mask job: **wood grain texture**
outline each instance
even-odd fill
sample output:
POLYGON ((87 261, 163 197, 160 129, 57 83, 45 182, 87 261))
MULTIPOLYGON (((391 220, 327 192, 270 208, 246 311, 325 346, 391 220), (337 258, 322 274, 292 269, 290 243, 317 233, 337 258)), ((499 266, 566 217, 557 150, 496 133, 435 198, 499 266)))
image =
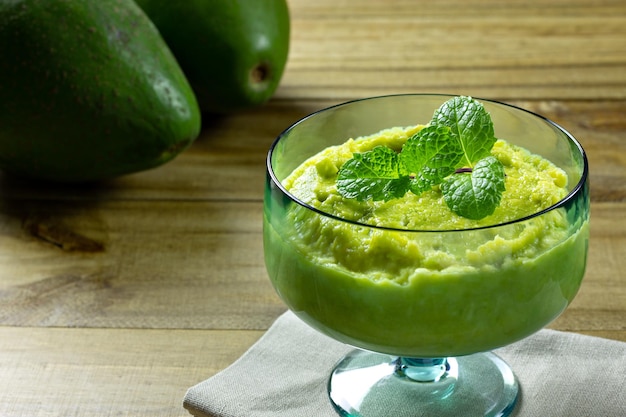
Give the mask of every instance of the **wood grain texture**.
POLYGON ((292 40, 286 73, 274 99, 262 107, 225 117, 204 117, 202 134, 190 149, 163 167, 94 184, 70 185, 36 183, 0 174, 0 416, 186 416, 181 404, 185 389, 227 367, 242 354, 285 309, 271 287, 263 263, 261 223, 266 151, 274 140, 288 126, 307 115, 328 106, 365 96, 401 93, 452 93, 499 99, 544 115, 570 131, 585 147, 590 165, 592 211, 591 236, 587 273, 574 303, 549 327, 626 341, 626 210, 626 1, 548 0, 535 1, 467 0, 420 1, 408 0, 289 0, 292 19, 292 40))
POLYGON ((2 261, 0 287, 0 324, 33 326, 258 329, 265 329, 284 308, 273 291, 265 271, 261 242, 262 204, 258 202, 167 202, 123 201, 81 205, 76 202, 48 203, 41 207, 35 203, 26 204, 22 212, 28 212, 27 219, 13 219, 0 236, 0 243, 12 255, 2 261), (76 235, 103 248, 98 252, 78 248, 66 249, 62 243, 31 235, 32 226, 24 228, 24 222, 47 224, 65 233, 73 243, 76 235))
POLYGON ((182 406, 182 400, 187 388, 216 373, 235 360, 262 335, 262 331, 208 331, 168 330, 24 328, 0 327, 0 413, 3 417, 18 416, 41 417, 57 416, 70 417, 99 416, 189 416, 182 406))
POLYGON ((331 0, 312 2, 292 1, 294 45, 280 94, 311 98, 333 98, 340 99, 384 94, 414 92, 439 92, 505 99, 519 98, 536 99, 624 99, 626 74, 623 70, 626 60, 626 15, 624 3, 617 0, 599 2, 577 1, 504 2, 494 1, 401 1, 389 3, 372 0, 339 2, 331 0))

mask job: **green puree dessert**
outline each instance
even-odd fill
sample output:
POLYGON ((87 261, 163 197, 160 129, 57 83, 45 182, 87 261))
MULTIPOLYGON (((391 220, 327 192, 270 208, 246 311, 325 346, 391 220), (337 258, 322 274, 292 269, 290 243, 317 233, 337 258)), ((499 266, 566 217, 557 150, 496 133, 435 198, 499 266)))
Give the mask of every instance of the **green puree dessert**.
POLYGON ((531 216, 560 202, 568 193, 568 174, 547 160, 503 139, 496 140, 490 152, 504 168, 504 190, 492 214, 476 219, 460 216, 450 209, 442 194, 443 185, 435 185, 417 193, 407 192, 397 198, 365 199, 347 198, 338 190, 337 179, 343 166, 356 155, 383 146, 399 152, 411 137, 426 127, 396 127, 330 147, 305 161, 281 183, 300 202, 326 214, 322 214, 298 204, 288 205, 281 224, 271 224, 265 219, 266 262, 276 290, 296 314, 318 329, 342 341, 365 349, 396 355, 420 357, 456 356, 493 349, 530 335, 558 316, 574 298, 582 278, 588 234, 588 223, 577 224, 563 207, 537 216, 531 216), (449 231, 462 229, 462 240, 458 233, 449 231), (527 220, 512 222, 530 216, 527 220))
POLYGON ((536 213, 557 203, 567 195, 567 176, 563 171, 546 160, 523 149, 500 140, 495 143, 492 153, 506 168, 506 194, 493 214, 477 221, 456 215, 448 209, 440 191, 432 190, 419 195, 408 193, 401 198, 386 201, 362 201, 344 198, 337 190, 336 184, 339 168, 356 153, 361 153, 383 145, 399 150, 407 139, 425 126, 420 125, 407 128, 393 128, 379 132, 371 136, 357 139, 350 139, 342 145, 329 148, 309 159, 294 171, 283 183, 286 189, 300 200, 322 211, 342 218, 376 226, 418 230, 440 230, 474 228, 513 221, 536 213))

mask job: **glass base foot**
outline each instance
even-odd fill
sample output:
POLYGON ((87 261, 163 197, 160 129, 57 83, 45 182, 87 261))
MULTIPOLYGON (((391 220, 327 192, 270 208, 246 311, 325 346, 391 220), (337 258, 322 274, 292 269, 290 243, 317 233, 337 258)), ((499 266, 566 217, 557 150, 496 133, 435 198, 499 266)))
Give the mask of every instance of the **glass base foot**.
POLYGON ((453 358, 438 358, 432 359, 402 358, 357 350, 350 353, 339 362, 331 375, 328 385, 329 398, 339 414, 345 417, 369 417, 390 416, 399 417, 436 416, 440 417, 449 416, 508 416, 514 410, 519 390, 518 383, 510 367, 494 353, 483 353, 453 358))

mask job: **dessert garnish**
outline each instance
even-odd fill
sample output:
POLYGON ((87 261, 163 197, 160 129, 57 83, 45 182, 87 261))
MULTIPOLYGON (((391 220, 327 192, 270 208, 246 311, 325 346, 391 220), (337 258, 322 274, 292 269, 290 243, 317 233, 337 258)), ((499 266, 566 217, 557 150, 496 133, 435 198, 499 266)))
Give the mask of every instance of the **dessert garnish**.
POLYGON ((337 188, 342 197, 360 200, 387 201, 404 196, 408 191, 418 195, 429 190, 441 192, 448 207, 459 216, 479 220, 493 213, 500 202, 505 186, 504 165, 490 153, 496 141, 491 117, 480 102, 470 97, 458 96, 447 101, 436 110, 430 122, 406 141, 399 153, 387 146, 377 146, 366 152, 356 153, 340 168, 337 178, 337 188))

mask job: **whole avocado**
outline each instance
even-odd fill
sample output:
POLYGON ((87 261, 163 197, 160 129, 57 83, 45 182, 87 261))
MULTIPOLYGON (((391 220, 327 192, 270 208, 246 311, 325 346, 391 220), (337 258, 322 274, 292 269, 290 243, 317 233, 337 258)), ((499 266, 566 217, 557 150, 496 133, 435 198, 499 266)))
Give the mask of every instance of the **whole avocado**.
POLYGON ((136 0, 153 21, 172 50, 196 94, 201 110, 210 113, 228 113, 257 106, 268 100, 274 93, 280 81, 287 61, 290 36, 290 24, 288 7, 285 0, 188 0, 182 1, 160 0, 136 0))
POLYGON ((195 96, 183 73, 165 42, 144 12, 131 0, 12 0, 0 2, 0 136, 0 169, 24 176, 52 181, 81 182, 103 179, 151 168, 169 161, 194 141, 200 130, 200 113, 195 96))

